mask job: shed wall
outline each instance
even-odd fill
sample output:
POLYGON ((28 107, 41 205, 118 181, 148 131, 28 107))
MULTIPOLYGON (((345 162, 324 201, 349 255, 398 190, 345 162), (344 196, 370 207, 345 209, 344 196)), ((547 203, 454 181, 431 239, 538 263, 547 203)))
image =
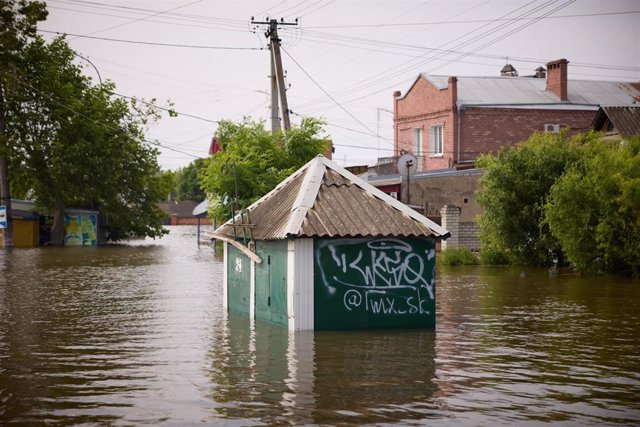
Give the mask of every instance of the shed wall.
POLYGON ((227 261, 226 266, 228 307, 230 311, 248 315, 250 314, 250 259, 239 251, 238 249, 231 245, 227 245, 227 261))
POLYGON ((258 241, 256 244, 256 254, 262 258, 263 262, 255 265, 255 319, 277 325, 287 327, 288 325, 287 300, 287 272, 288 240, 280 241, 258 241))
POLYGON ((316 330, 372 329, 395 328, 435 328, 435 241, 429 238, 355 238, 351 239, 319 239, 315 241, 314 258, 315 279, 314 284, 314 321, 316 330))

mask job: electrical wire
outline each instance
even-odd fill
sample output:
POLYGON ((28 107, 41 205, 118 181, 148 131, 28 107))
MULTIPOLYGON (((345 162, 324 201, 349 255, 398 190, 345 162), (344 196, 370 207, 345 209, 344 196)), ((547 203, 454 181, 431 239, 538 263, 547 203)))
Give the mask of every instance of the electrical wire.
POLYGON ((37 30, 38 32, 55 34, 60 35, 67 35, 82 38, 94 39, 98 40, 107 41, 136 44, 159 46, 202 49, 223 50, 252 50, 257 51, 264 50, 264 48, 240 47, 213 46, 199 45, 192 45, 178 44, 154 42, 120 39, 101 37, 69 33, 65 33, 57 31, 43 30, 37 30))
POLYGON ((119 24, 112 26, 86 34, 86 36, 94 35, 100 33, 108 31, 113 29, 118 28, 151 18, 157 16, 190 6, 201 2, 204 0, 195 0, 195 1, 169 9, 162 11, 155 12, 146 16, 135 19, 131 21, 119 24))
POLYGON ((49 95, 44 93, 28 83, 23 81, 16 76, 10 73, 6 73, 6 75, 11 76, 18 84, 29 87, 32 90, 38 93, 49 100, 79 117, 82 117, 97 125, 103 126, 109 129, 119 133, 128 138, 135 141, 144 142, 151 145, 172 151, 195 158, 201 158, 189 153, 163 144, 157 141, 149 140, 145 138, 135 138, 127 134, 124 130, 99 121, 72 108, 49 95))
POLYGON ((371 135, 375 136, 376 134, 367 126, 355 116, 350 112, 333 97, 297 62, 285 48, 281 46, 282 51, 284 51, 287 55, 300 69, 312 82, 340 108, 345 112, 363 127, 370 132, 371 135))
MULTIPOLYGON (((427 25, 456 24, 461 24, 482 23, 491 22, 494 20, 485 19, 483 20, 469 20, 447 21, 431 21, 411 23, 383 24, 365 24, 313 26, 305 27, 308 29, 328 29, 351 28, 369 28, 373 27, 377 28, 394 27, 419 26, 427 25)), ((640 10, 631 10, 633 11, 610 12, 581 14, 559 15, 546 17, 543 19, 564 19, 571 18, 594 17, 598 17, 620 15, 640 14, 640 10)), ((497 21, 517 21, 534 19, 536 18, 512 18, 508 19, 500 19, 497 21)))

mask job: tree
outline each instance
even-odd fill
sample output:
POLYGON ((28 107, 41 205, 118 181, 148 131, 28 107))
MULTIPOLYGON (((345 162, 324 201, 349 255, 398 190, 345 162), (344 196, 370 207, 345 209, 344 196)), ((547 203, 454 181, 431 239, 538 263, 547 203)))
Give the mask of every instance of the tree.
POLYGON ((177 200, 189 200, 202 201, 207 197, 200 185, 200 176, 207 167, 206 159, 196 159, 187 166, 179 170, 176 174, 176 196, 177 200))
POLYGON ((215 203, 211 204, 210 215, 217 220, 221 220, 230 218, 237 185, 237 208, 245 208, 272 189, 289 175, 317 155, 325 152, 328 147, 328 138, 324 136, 323 122, 317 119, 304 118, 299 126, 290 127, 285 137, 281 132, 274 135, 265 129, 264 122, 256 122, 246 117, 240 124, 227 121, 220 122, 216 135, 221 145, 221 151, 211 157, 201 179, 202 188, 213 196, 215 203), (233 163, 238 182, 234 180, 233 163))
POLYGON ((484 155, 476 162, 483 171, 478 201, 485 210, 480 219, 482 246, 502 250, 510 254, 514 261, 532 265, 546 265, 558 260, 562 261, 562 252, 560 242, 551 232, 544 220, 545 207, 550 189, 566 169, 581 159, 580 146, 599 137, 595 134, 579 135, 569 139, 565 133, 535 133, 526 141, 518 145, 504 148, 495 155, 484 155))
POLYGON ((640 275, 640 195, 640 137, 636 137, 622 144, 618 141, 593 144, 584 150, 584 159, 567 170, 552 187, 545 210, 545 217, 551 231, 559 241, 568 260, 579 269, 584 271, 640 275))
POLYGON ((8 225, 4 235, 4 247, 13 247, 13 227, 8 158, 10 146, 7 135, 6 102, 7 95, 13 92, 15 85, 9 76, 19 76, 22 60, 20 54, 31 38, 35 37, 37 23, 46 19, 47 13, 45 4, 39 1, 15 0, 0 0, 0 205, 6 205, 7 211, 8 225))
POLYGON ((64 207, 69 206, 83 208, 98 209, 107 221, 107 238, 119 240, 132 233, 154 237, 164 234, 161 224, 164 215, 156 203, 164 198, 157 158, 157 150, 144 142, 144 125, 158 117, 157 110, 147 105, 112 97, 113 82, 95 87, 73 62, 75 54, 61 37, 48 44, 39 37, 22 49, 24 79, 15 79, 16 89, 7 101, 7 133, 11 148, 10 152, 11 164, 15 172, 12 181, 21 182, 29 188, 41 209, 53 213, 52 244, 62 244, 64 233, 64 207))

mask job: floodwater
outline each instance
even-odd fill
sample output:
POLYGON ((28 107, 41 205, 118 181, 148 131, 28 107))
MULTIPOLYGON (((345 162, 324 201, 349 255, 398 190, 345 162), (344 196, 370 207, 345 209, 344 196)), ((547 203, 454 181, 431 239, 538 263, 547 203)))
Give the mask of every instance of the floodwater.
POLYGON ((437 331, 326 332, 290 334, 285 330, 258 322, 253 328, 245 317, 225 314, 222 308, 222 265, 210 246, 197 247, 194 227, 173 227, 168 237, 100 248, 41 248, 0 252, 0 424, 26 425, 282 425, 389 424, 468 425, 535 425, 545 422, 568 425, 640 425, 640 281, 600 277, 583 278, 566 272, 550 276, 547 271, 506 268, 478 268, 438 271, 437 331))

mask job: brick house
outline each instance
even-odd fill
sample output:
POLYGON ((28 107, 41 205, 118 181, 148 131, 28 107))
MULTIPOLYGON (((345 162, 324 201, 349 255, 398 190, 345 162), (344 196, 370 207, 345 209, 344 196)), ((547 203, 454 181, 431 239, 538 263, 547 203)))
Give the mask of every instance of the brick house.
POLYGON ((500 76, 474 77, 440 76, 420 74, 405 93, 394 91, 394 157, 379 159, 375 175, 369 178, 369 183, 407 203, 407 195, 411 194, 411 207, 431 212, 427 214, 432 218, 437 211, 441 214, 442 224, 452 235, 446 244, 467 246, 475 250, 479 249, 475 219, 482 211, 476 200, 476 192, 481 171, 474 169, 474 163, 480 154, 494 152, 502 147, 526 140, 535 131, 557 132, 566 127, 571 133, 590 130, 600 106, 617 106, 628 107, 640 104, 640 83, 574 80, 568 80, 568 60, 562 59, 547 63, 547 69, 539 67, 532 76, 520 76, 512 66, 504 66, 500 76), (406 152, 414 154, 418 164, 417 172, 411 177, 409 192, 406 177, 398 175, 395 166, 398 156, 406 152))
POLYGON ((562 59, 547 63, 546 73, 541 69, 536 70, 536 74, 529 77, 519 77, 513 72, 493 77, 455 77, 419 75, 404 95, 394 91, 394 153, 397 157, 402 151, 413 153, 418 159, 418 170, 430 171, 472 164, 480 154, 497 151, 500 147, 517 143, 526 139, 535 131, 546 131, 557 132, 564 127, 576 132, 588 130, 600 106, 631 106, 640 100, 640 84, 602 81, 568 80, 568 60, 562 59))

